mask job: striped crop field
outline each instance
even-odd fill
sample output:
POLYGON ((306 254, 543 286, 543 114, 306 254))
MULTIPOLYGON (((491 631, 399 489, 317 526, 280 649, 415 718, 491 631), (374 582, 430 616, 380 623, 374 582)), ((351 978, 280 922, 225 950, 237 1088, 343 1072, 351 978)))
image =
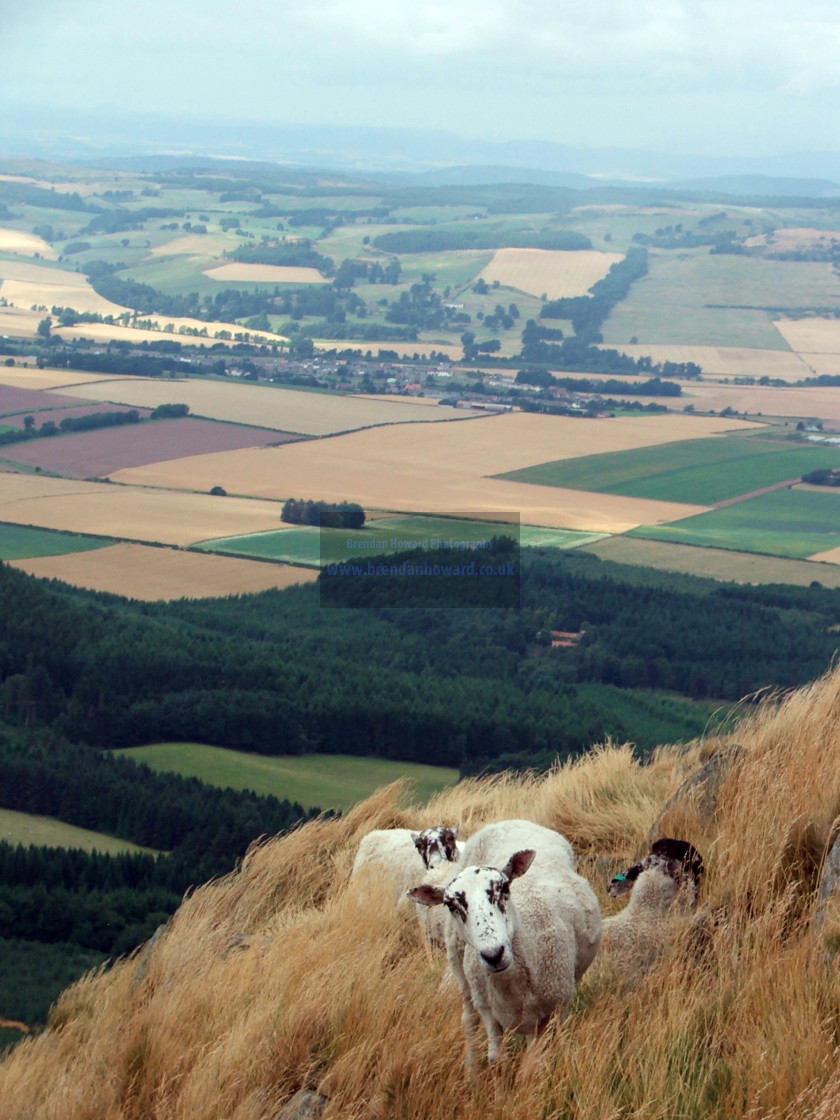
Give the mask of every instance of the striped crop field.
POLYGON ((379 759, 334 755, 311 754, 292 757, 273 757, 246 753, 195 743, 160 743, 146 746, 121 749, 114 752, 150 766, 153 770, 174 772, 224 788, 245 789, 299 803, 306 808, 347 810, 382 786, 403 778, 410 782, 410 799, 423 804, 435 794, 458 781, 458 771, 451 768, 379 759))
POLYGON ((709 505, 797 478, 813 469, 837 467, 840 453, 836 448, 764 439, 729 437, 716 439, 690 440, 679 443, 550 462, 496 476, 520 482, 660 500, 709 505))
POLYGON ((630 532, 628 536, 805 559, 840 548, 840 494, 829 488, 786 488, 759 495, 753 498, 665 525, 641 527, 630 532))
POLYGON ((600 539, 600 534, 500 522, 415 515, 410 517, 385 517, 370 521, 360 530, 321 530, 315 527, 303 527, 203 542, 198 546, 205 550, 313 566, 420 548, 433 550, 479 544, 495 536, 509 535, 518 540, 522 546, 572 548, 600 539))

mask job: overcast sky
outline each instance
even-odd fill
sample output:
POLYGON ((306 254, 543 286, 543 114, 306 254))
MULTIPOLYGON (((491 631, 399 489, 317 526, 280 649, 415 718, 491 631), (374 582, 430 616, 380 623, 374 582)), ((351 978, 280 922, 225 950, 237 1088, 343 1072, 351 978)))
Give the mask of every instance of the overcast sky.
POLYGON ((659 0, 200 0, 34 0, 0 0, 0 115, 25 107, 144 112, 230 122, 383 126, 442 129, 470 138, 500 140, 542 139, 583 146, 618 146, 700 154, 762 155, 807 150, 840 150, 840 5, 831 0, 659 0))

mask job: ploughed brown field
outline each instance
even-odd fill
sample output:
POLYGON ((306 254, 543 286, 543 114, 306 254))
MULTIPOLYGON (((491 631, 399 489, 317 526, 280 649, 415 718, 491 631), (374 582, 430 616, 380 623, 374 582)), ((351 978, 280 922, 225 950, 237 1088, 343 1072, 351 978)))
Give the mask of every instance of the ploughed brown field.
MULTIPOLYGON (((103 406, 88 406, 86 401, 73 396, 20 386, 0 384, 0 423, 13 426, 17 421, 22 425, 24 415, 49 410, 55 411, 75 408, 81 405, 90 412, 103 406)), ((39 415, 35 418, 40 423, 43 416, 39 415)))
POLYGON ((296 435, 187 417, 152 421, 38 439, 8 446, 4 450, 6 459, 77 478, 104 477, 122 468, 139 466, 164 460, 177 460, 195 455, 294 440, 296 435))
MULTIPOLYGON (((51 421, 57 426, 66 418, 72 419, 100 413, 127 412, 132 411, 128 406, 112 405, 104 403, 77 402, 74 407, 50 408, 37 408, 27 412, 18 412, 12 415, 0 415, 0 423, 11 427, 24 428, 27 415, 31 415, 35 422, 36 428, 51 421)), ((147 419, 151 410, 147 409, 135 409, 143 419, 147 419)), ((7 457, 14 458, 14 453, 7 457)), ((46 400, 48 395, 42 395, 46 400)), ((0 402, 3 394, 0 393, 0 402)))
POLYGON ((167 599, 216 597, 255 592, 314 581, 317 571, 292 566, 133 544, 121 543, 108 548, 78 553, 13 561, 11 565, 38 577, 58 579, 73 585, 148 601, 167 599))

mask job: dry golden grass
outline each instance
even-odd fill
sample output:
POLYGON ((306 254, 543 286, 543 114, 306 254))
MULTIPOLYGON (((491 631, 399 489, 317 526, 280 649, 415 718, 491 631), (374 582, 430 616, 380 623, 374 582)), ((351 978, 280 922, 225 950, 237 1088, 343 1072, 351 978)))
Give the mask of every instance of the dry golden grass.
POLYGON ((708 436, 744 423, 690 416, 640 417, 581 421, 574 418, 512 413, 459 423, 391 425, 322 440, 195 457, 174 464, 161 463, 116 472, 113 478, 132 484, 209 490, 218 477, 229 491, 278 498, 315 494, 327 501, 353 500, 370 509, 488 513, 493 511, 518 513, 526 523, 608 532, 622 532, 637 525, 672 520, 701 511, 704 507, 607 495, 592 494, 485 477, 545 461, 708 436))
POLYGON ((99 401, 111 401, 139 407, 154 407, 161 403, 187 403, 192 415, 310 435, 323 435, 378 425, 463 420, 471 416, 486 417, 484 413, 442 408, 432 401, 424 401, 422 405, 396 397, 365 398, 308 392, 233 380, 215 381, 196 379, 181 380, 114 377, 73 390, 76 396, 99 401))
POLYGON ((57 579, 72 585, 148 601, 211 597, 257 592, 273 588, 284 588, 299 583, 311 582, 318 576, 316 571, 287 565, 124 543, 97 550, 11 561, 10 565, 40 578, 57 579))
POLYGON ((605 276, 613 264, 623 259, 623 253, 605 253, 594 250, 557 251, 523 248, 504 248, 496 251, 491 261, 479 274, 488 284, 497 281, 502 285, 536 296, 544 294, 550 299, 584 295, 593 284, 605 276))
POLYGON ((32 233, 0 226, 0 251, 9 252, 29 256, 39 253, 43 257, 47 259, 56 259, 58 254, 54 248, 42 238, 32 233))
POLYGON ((314 268, 290 266, 278 266, 252 263, 232 262, 205 270, 204 275, 214 280, 222 282, 260 282, 305 284, 329 282, 314 268))
POLYGON ((272 1120, 283 1102, 304 1086, 328 1097, 325 1119, 532 1120, 537 1117, 583 1120, 800 1120, 835 1117, 839 1106, 840 974, 825 949, 836 942, 837 922, 818 929, 810 923, 821 858, 836 829, 840 798, 840 669, 784 699, 767 699, 739 723, 736 738, 742 748, 721 786, 715 812, 688 797, 660 818, 664 832, 690 838, 705 856, 707 873, 700 900, 715 920, 685 933, 636 988, 622 989, 595 965, 584 978, 570 1014, 531 1049, 509 1039, 505 1064, 469 1082, 462 1065, 459 994, 445 978, 444 955, 423 945, 410 911, 397 911, 374 888, 364 897, 347 882, 360 836, 371 829, 460 820, 465 836, 488 820, 524 815, 568 834, 605 910, 621 907, 604 892, 613 868, 644 845, 649 829, 686 775, 732 739, 721 737, 658 750, 648 766, 639 765, 626 747, 606 745, 575 763, 539 776, 470 780, 443 792, 427 806, 407 805, 400 785, 383 789, 340 819, 314 821, 286 836, 256 845, 236 873, 195 890, 145 952, 79 982, 60 997, 44 1033, 21 1041, 0 1066, 0 1094, 6 1115, 34 1120, 272 1120))
POLYGON ((96 535, 113 536, 129 540, 183 546, 214 538, 283 528, 280 518, 280 506, 272 502, 227 496, 160 491, 24 474, 5 473, 0 490, 0 521, 96 535))

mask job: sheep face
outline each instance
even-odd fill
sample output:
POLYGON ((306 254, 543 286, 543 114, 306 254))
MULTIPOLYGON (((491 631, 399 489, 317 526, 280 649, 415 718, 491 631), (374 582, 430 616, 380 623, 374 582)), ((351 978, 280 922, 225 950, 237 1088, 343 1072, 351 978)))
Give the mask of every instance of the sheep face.
POLYGON ((456 843, 458 832, 458 825, 451 828, 444 826, 436 826, 412 833, 412 839, 427 869, 431 869, 445 862, 455 862, 458 858, 458 851, 456 843))
POLYGON ((670 838, 662 838, 654 843, 650 853, 639 862, 613 878, 608 887, 608 894, 612 897, 619 897, 632 891, 634 885, 640 874, 647 870, 658 869, 673 879, 677 883, 685 886, 690 905, 695 902, 700 880, 704 870, 702 855, 689 842, 670 838))
POLYGON ((457 936, 474 950, 476 962, 488 973, 498 973, 507 970, 513 961, 512 941, 514 933, 513 915, 510 909, 510 883, 528 870, 536 853, 532 850, 524 850, 514 854, 503 868, 469 866, 461 871, 443 889, 424 885, 408 891, 409 897, 425 905, 445 904, 453 917, 457 936))

